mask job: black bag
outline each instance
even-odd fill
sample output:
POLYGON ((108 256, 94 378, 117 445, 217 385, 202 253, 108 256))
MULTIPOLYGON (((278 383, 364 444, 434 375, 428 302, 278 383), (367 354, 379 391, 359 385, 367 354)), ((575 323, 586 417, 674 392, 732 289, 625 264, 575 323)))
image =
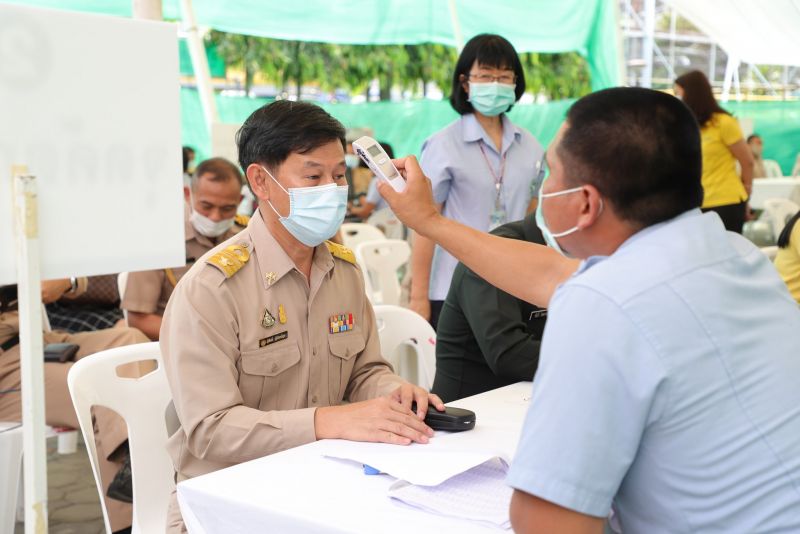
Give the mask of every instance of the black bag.
POLYGON ((64 363, 73 361, 79 349, 79 345, 70 343, 55 343, 46 345, 44 349, 44 361, 47 362, 64 363))

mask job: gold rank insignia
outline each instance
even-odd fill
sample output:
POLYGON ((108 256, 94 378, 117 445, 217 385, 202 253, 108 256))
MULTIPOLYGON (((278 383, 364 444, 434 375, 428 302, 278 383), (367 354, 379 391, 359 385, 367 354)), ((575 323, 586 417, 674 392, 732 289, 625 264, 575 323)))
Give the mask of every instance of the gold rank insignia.
POLYGON ((287 319, 284 306, 280 304, 278 309, 278 313, 279 319, 280 324, 286 324, 287 320, 287 319))
POLYGON ((329 320, 329 331, 331 334, 345 332, 353 330, 354 326, 354 319, 352 313, 345 313, 331 316, 329 320))
POLYGON ((325 243, 332 256, 343 260, 355 265, 356 261, 355 255, 351 249, 333 242, 331 241, 326 241, 325 243))
POLYGON ((246 215, 242 214, 237 214, 234 218, 234 223, 239 226, 243 227, 247 226, 250 220, 250 217, 246 215))
POLYGON ((265 272, 265 277, 267 284, 271 286, 276 281, 277 277, 276 273, 274 272, 267 272, 266 274, 265 272))
POLYGON ((268 328, 272 327, 275 323, 275 318, 272 316, 267 307, 265 307, 261 320, 261 324, 264 328, 268 328))
POLYGON ((249 259, 250 254, 245 245, 231 245, 213 255, 206 261, 210 264, 215 266, 223 272, 227 279, 231 277, 242 268, 249 259))

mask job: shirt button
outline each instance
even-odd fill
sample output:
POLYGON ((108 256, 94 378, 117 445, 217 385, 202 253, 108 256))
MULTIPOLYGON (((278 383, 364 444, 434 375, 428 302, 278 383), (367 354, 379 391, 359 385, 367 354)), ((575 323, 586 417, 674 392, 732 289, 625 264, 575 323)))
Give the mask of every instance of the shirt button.
POLYGON ((273 363, 271 368, 271 372, 275 373, 278 369, 278 365, 277 363, 273 363))
POLYGON ((316 395, 314 395, 311 400, 312 402, 312 404, 316 404, 318 399, 316 395))
POLYGON ((317 349, 318 348, 314 347, 312 349, 312 355, 316 356, 317 354, 317 349))

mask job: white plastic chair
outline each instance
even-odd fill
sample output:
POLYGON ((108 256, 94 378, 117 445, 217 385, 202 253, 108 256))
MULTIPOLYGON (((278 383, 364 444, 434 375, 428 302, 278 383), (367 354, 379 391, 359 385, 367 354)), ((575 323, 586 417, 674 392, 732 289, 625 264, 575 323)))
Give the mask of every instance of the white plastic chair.
POLYGON ((384 240, 368 241, 358 244, 355 249, 355 256, 364 273, 365 283, 365 290, 371 301, 375 304, 383 304, 400 305, 401 289, 397 270, 408 264, 411 252, 410 247, 405 240, 384 240))
POLYGON ((761 218, 767 220, 772 226, 774 239, 777 240, 787 221, 800 210, 800 206, 791 200, 780 198, 772 198, 764 201, 764 209, 761 218))
POLYGON ((422 316, 408 309, 392 305, 375 305, 374 309, 377 320, 377 326, 382 353, 385 359, 393 365, 396 373, 408 381, 429 390, 432 386, 435 373, 436 360, 435 353, 436 334, 432 327, 422 316), (410 358, 407 354, 398 355, 398 348, 410 347, 412 354, 410 358))
POLYGON ((0 422, 0 534, 13 534, 15 529, 16 512, 18 499, 23 449, 23 438, 21 425, 17 422, 0 422))
POLYGON ((158 341, 115 348, 84 357, 73 365, 68 375, 68 385, 84 438, 100 496, 106 530, 111 532, 107 509, 103 497, 103 486, 100 476, 91 415, 91 406, 103 406, 115 411, 126 421, 133 479, 133 533, 164 532, 169 498, 175 487, 173 466, 165 447, 168 436, 167 413, 171 403, 171 395, 164 371, 158 341), (122 378, 117 375, 117 368, 123 364, 156 359, 157 369, 139 378, 122 378))
POLYGON ((343 245, 354 250, 360 242, 382 240, 387 238, 378 228, 371 225, 363 223, 343 223, 340 228, 342 235, 343 245))
POLYGON ((764 170, 767 178, 783 178, 783 172, 779 164, 776 160, 768 159, 764 159, 763 164, 764 170))
POLYGON ((767 246, 765 247, 760 247, 761 252, 767 256, 770 261, 774 262, 777 255, 778 250, 778 246, 767 246))
POLYGON ((372 213, 365 223, 380 229, 387 239, 405 239, 405 227, 390 208, 383 208, 372 213))

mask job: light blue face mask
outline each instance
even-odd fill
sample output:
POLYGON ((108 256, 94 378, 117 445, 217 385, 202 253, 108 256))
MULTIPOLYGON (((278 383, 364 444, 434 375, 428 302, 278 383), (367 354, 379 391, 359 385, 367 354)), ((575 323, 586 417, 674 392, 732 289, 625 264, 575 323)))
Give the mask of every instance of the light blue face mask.
POLYGON ((554 249, 566 257, 567 255, 560 246, 556 238, 562 237, 573 233, 579 230, 578 226, 576 225, 569 229, 555 234, 551 232, 547 225, 543 215, 542 207, 544 198, 548 198, 558 196, 574 193, 582 190, 584 187, 577 187, 561 191, 544 194, 542 193, 547 177, 545 177, 539 189, 537 206, 535 216, 535 220, 538 227, 541 231, 547 245, 554 249))
POLYGON ((506 111, 516 102, 515 84, 504 84, 497 82, 483 83, 469 82, 469 96, 468 100, 476 111, 486 116, 496 116, 506 111))
POLYGON ((338 186, 334 183, 321 186, 316 186, 285 189, 266 168, 262 167, 265 171, 280 188, 289 195, 290 205, 289 216, 283 217, 268 200, 269 205, 279 218, 284 227, 299 241, 308 247, 315 247, 334 235, 343 222, 347 205, 348 186, 338 186))

